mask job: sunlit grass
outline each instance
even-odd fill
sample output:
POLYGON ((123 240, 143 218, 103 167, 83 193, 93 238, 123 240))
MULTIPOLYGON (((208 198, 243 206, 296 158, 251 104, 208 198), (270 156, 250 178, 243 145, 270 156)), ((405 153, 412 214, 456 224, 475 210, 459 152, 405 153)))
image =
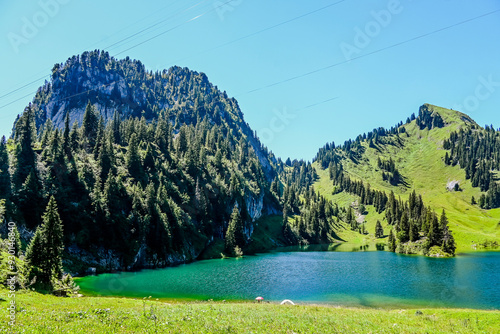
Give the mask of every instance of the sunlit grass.
MULTIPOLYGON (((219 333, 495 333, 500 330, 499 311, 444 309, 408 309, 343 308, 327 306, 305 305, 291 306, 263 303, 231 303, 219 302, 167 303, 148 299, 143 300, 120 298, 100 298, 94 297, 72 298, 61 298, 30 292, 19 292, 16 300, 17 308, 15 332, 32 333, 219 333)), ((0 317, 6 319, 6 290, 0 290, 1 306, 0 317)), ((0 324, 0 331, 9 331, 8 323, 3 320, 0 324)))
MULTIPOLYGON (((470 205, 472 195, 477 199, 481 196, 480 188, 472 188, 470 180, 465 180, 465 171, 458 166, 446 166, 443 161, 445 152, 442 148, 443 141, 448 138, 451 132, 464 124, 461 120, 462 114, 446 109, 433 106, 448 124, 446 128, 429 130, 420 130, 414 122, 405 126, 408 134, 399 134, 404 146, 387 144, 381 145, 377 148, 371 148, 365 143, 366 151, 362 159, 358 164, 348 160, 343 162, 344 168, 353 179, 362 180, 366 183, 370 183, 373 189, 383 190, 388 193, 392 190, 395 194, 405 200, 413 189, 423 196, 424 203, 430 206, 440 214, 442 209, 446 210, 457 245, 458 252, 475 250, 474 246, 487 240, 496 240, 500 242, 500 209, 490 210, 482 210, 476 205, 470 205), (392 157, 408 185, 395 187, 382 180, 381 172, 377 167, 377 157, 387 160, 392 157), (447 183, 454 180, 459 181, 461 192, 449 192, 446 187, 447 183)), ((315 188, 328 198, 343 206, 349 205, 356 200, 355 196, 344 193, 332 195, 333 185, 328 176, 328 171, 322 170, 315 164, 316 169, 320 178, 315 184, 315 188)), ((369 209, 370 213, 366 217, 368 232, 373 233, 376 220, 381 220, 385 231, 387 227, 381 215, 374 214, 374 210, 369 209)), ((343 236, 352 242, 364 242, 364 238, 357 235, 344 233, 343 236)))

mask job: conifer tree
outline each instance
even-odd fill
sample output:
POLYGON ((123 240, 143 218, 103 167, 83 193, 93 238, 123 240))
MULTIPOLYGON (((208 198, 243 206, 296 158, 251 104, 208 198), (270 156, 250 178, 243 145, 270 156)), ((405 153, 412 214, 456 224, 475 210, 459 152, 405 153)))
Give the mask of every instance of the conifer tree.
POLYGON ((399 241, 399 242, 404 243, 408 241, 409 239, 409 229, 410 225, 407 212, 406 209, 402 214, 399 226, 400 231, 397 233, 397 237, 399 241))
POLYGON ((389 233, 388 240, 388 245, 389 251, 394 252, 395 252, 396 248, 396 239, 393 234, 393 233, 392 229, 389 233))
POLYGON ((69 136, 69 147, 70 147, 72 151, 77 151, 80 139, 78 124, 77 122, 74 122, 71 129, 69 136))
POLYGON ((38 226, 26 250, 26 260, 29 267, 30 273, 29 271, 30 280, 36 277, 37 281, 43 284, 45 283, 44 280, 47 282, 46 275, 43 271, 42 266, 45 260, 44 255, 45 245, 44 238, 42 230, 42 226, 38 226))
POLYGON ((65 122, 63 136, 63 150, 67 157, 71 157, 71 150, 70 131, 70 126, 69 124, 70 120, 69 116, 69 112, 67 112, 65 118, 65 122))
POLYGON ((115 110, 114 115, 113 113, 112 128, 113 138, 115 143, 117 144, 121 144, 121 131, 120 133, 121 119, 119 113, 115 110))
POLYGON ((99 124, 99 119, 95 111, 93 106, 91 105, 89 101, 86 107, 82 123, 82 133, 83 137, 87 140, 89 146, 87 149, 95 148, 96 140, 99 124))
POLYGON ((32 228, 39 225, 42 210, 41 203, 43 202, 42 189, 39 178, 33 169, 32 169, 26 180, 22 185, 17 197, 16 196, 18 206, 28 227, 32 228))
POLYGON ((133 133, 130 138, 129 142, 129 146, 125 158, 127 167, 131 176, 137 179, 140 178, 142 163, 141 158, 139 154, 139 145, 137 137, 135 133, 133 133))
POLYGON ((51 286, 52 279, 60 279, 62 276, 62 253, 64 248, 63 235, 63 226, 58 211, 55 199, 51 196, 45 212, 43 216, 43 224, 37 228, 35 235, 29 245, 26 254, 26 258, 28 262, 33 268, 31 275, 37 276, 37 281, 45 286, 51 286))
POLYGON ((11 179, 9 169, 9 158, 5 136, 2 136, 0 143, 0 199, 4 199, 9 198, 11 191, 11 179))
POLYGON ((35 139, 34 132, 34 114, 30 104, 16 123, 16 128, 15 139, 17 144, 15 154, 16 159, 15 164, 15 169, 13 179, 16 189, 19 189, 26 180, 31 171, 36 169, 36 160, 35 153, 33 149, 33 144, 35 139))
POLYGON ((411 220, 410 222, 409 235, 409 239, 412 243, 413 242, 419 239, 419 232, 417 224, 414 220, 411 220))
MULTIPOLYGON (((436 214, 433 214, 433 215, 430 226, 429 225, 428 239, 426 244, 426 248, 430 248, 430 247, 439 245, 440 246, 442 242, 442 230, 441 230, 439 221, 436 214)), ((444 209, 443 212, 444 214, 444 209)))
POLYGON ((377 220, 375 228, 375 237, 378 238, 382 238, 384 233, 381 223, 379 220, 377 220))
POLYGON ((443 251, 451 255, 455 255, 456 245, 455 240, 451 232, 448 227, 447 225, 443 232, 443 239, 442 244, 441 246, 443 251))
POLYGON ((239 211, 237 206, 235 205, 232 212, 231 217, 226 234, 225 239, 225 247, 226 251, 230 254, 234 254, 235 247, 237 246, 241 248, 245 247, 246 240, 243 227, 243 222, 239 211))

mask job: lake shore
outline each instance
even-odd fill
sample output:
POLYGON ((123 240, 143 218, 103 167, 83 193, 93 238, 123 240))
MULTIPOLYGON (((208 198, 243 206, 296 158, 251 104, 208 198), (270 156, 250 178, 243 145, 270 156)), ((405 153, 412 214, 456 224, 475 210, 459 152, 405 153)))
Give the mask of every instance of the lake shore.
MULTIPOLYGON (((500 311, 425 308, 417 309, 385 309, 340 307, 320 305, 282 305, 270 303, 240 302, 189 302, 169 303, 148 299, 141 300, 128 298, 98 297, 64 298, 27 291, 19 291, 16 296, 16 322, 13 328, 9 328, 7 322, 0 322, 0 331, 12 329, 16 332, 35 333, 141 333, 145 332, 196 333, 331 333, 347 332, 352 333, 489 333, 498 332, 500 311)), ((7 317, 7 290, 0 290, 1 306, 0 316, 7 317)))

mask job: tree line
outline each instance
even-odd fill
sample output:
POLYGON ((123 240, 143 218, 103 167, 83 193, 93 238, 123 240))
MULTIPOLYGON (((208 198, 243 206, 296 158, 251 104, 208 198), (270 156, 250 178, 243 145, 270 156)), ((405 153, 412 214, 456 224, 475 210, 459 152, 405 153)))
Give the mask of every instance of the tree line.
POLYGON ((477 199, 471 198, 472 205, 477 203, 482 209, 490 209, 500 207, 500 190, 494 173, 500 169, 500 132, 495 130, 492 126, 486 126, 484 130, 473 124, 469 127, 460 129, 451 133, 449 138, 443 142, 443 147, 446 151, 444 159, 444 164, 453 166, 458 165, 465 171, 466 179, 471 180, 472 187, 478 187, 484 193, 477 199))

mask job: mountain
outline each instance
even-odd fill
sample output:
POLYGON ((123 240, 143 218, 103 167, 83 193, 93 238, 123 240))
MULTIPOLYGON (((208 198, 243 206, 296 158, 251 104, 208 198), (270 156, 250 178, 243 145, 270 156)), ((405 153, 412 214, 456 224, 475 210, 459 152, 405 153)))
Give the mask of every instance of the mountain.
POLYGON ((0 210, 10 220, 17 222, 24 243, 30 243, 34 231, 42 226, 42 213, 49 202, 57 204, 64 231, 64 267, 74 273, 83 274, 92 266, 98 272, 162 267, 205 258, 240 255, 278 246, 335 243, 346 241, 361 245, 372 241, 392 251, 439 256, 453 256, 456 250, 496 246, 500 240, 500 188, 497 184, 497 172, 500 167, 500 132, 489 126, 482 128, 465 114, 426 104, 415 114, 390 129, 378 128, 338 146, 331 142, 321 148, 312 162, 277 158, 263 146, 244 118, 236 100, 210 83, 206 75, 184 68, 175 67, 159 72, 147 71, 141 62, 127 58, 118 60, 101 51, 83 53, 53 67, 51 80, 39 88, 32 102, 16 120, 12 139, 0 141, 0 210))
MULTIPOLYGON (((422 196, 424 203, 440 213, 444 208, 450 222, 450 226, 457 243, 458 250, 465 251, 500 242, 500 215, 497 197, 491 189, 496 189, 499 158, 500 132, 489 126, 482 128, 468 116, 460 112, 426 104, 420 107, 418 115, 413 114, 403 125, 402 121, 390 130, 379 128, 337 147, 331 143, 319 150, 314 163, 319 176, 314 185, 316 189, 327 198, 342 205, 351 205, 359 200, 359 196, 345 191, 338 192, 330 177, 328 169, 330 162, 340 162, 346 175, 355 180, 361 180, 376 190, 394 194, 404 200, 409 200, 413 191, 422 196), (491 204, 480 206, 479 199, 483 197, 487 203, 490 198, 491 204), (480 187, 480 180, 488 180, 480 187)), ((364 236, 365 240, 372 240, 377 219, 381 221, 385 231, 391 228, 385 212, 377 213, 375 208, 367 205, 367 213, 363 218, 371 235, 364 236)), ((346 239, 358 239, 359 236, 340 233, 346 239)))
POLYGON ((195 124, 206 116, 209 121, 217 124, 221 121, 227 129, 232 129, 237 137, 243 135, 256 153, 268 177, 272 177, 272 168, 266 151, 246 122, 236 100, 212 85, 205 74, 178 67, 172 67, 167 70, 152 72, 147 70, 140 61, 127 58, 119 60, 109 56, 108 52, 96 50, 71 57, 63 63, 55 64, 52 70, 51 81, 46 83, 38 89, 32 104, 35 115, 35 122, 37 129, 41 127, 50 119, 53 125, 62 130, 67 114, 71 125, 75 122, 82 123, 85 110, 89 101, 106 123, 111 120, 115 112, 123 119, 134 117, 144 117, 147 123, 159 117, 160 113, 167 111, 166 116, 177 130, 181 124, 195 124))
POLYGON ((13 138, 1 144, 0 151, 10 151, 4 163, 12 165, 12 174, 5 168, 0 168, 0 178, 4 177, 6 185, 0 195, 6 201, 7 217, 32 231, 41 224, 41 215, 50 198, 55 197, 64 226, 66 251, 65 265, 80 274, 90 265, 100 271, 160 267, 194 260, 209 247, 222 244, 222 251, 232 253, 235 247, 251 245, 253 232, 259 218, 281 213, 281 203, 269 190, 270 183, 275 177, 274 158, 260 142, 246 122, 236 101, 210 83, 204 74, 176 67, 160 72, 150 72, 138 61, 128 59, 116 60, 105 52, 95 51, 83 53, 53 67, 51 81, 41 86, 29 107, 16 120, 13 138), (224 241, 239 233, 238 243, 230 245, 224 241), (237 228, 228 229, 234 222, 237 228))

